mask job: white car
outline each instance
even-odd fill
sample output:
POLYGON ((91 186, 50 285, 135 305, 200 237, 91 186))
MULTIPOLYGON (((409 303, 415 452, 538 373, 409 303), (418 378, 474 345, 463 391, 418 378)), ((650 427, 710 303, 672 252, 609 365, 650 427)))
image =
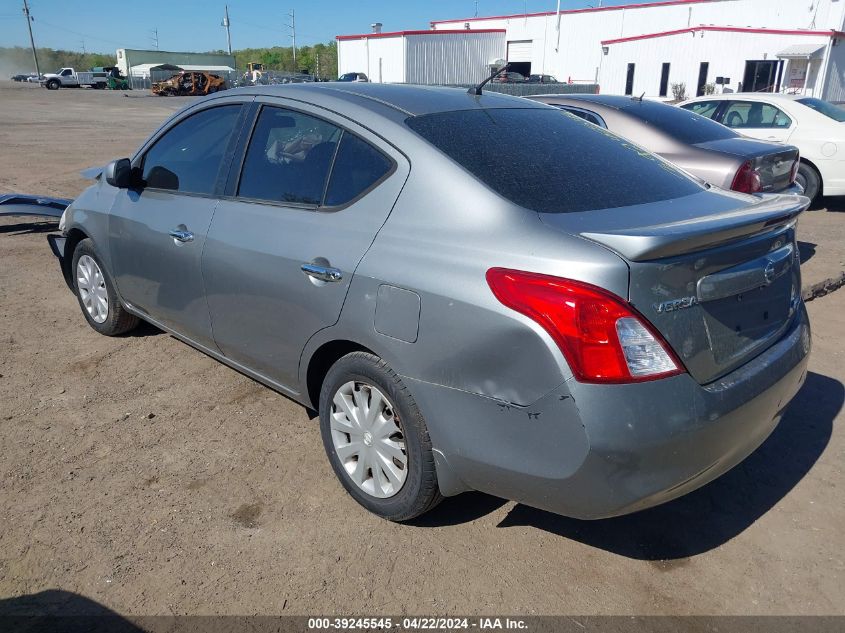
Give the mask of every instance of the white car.
POLYGON ((801 162, 796 182, 804 188, 805 195, 816 201, 821 195, 832 196, 845 195, 845 110, 831 103, 812 97, 764 93, 730 93, 700 97, 678 104, 683 108, 708 117, 752 138, 792 144, 800 149, 801 162))

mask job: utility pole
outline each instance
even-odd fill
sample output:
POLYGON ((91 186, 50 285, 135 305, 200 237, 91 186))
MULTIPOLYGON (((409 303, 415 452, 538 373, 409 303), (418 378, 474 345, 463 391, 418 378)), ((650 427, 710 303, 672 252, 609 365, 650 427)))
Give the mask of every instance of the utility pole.
POLYGON ((297 70, 296 57, 297 50, 296 49, 296 35, 295 16, 295 12, 292 8, 288 15, 291 19, 291 23, 287 25, 291 32, 293 48, 293 60, 294 72, 298 71, 297 70))
POLYGON ((157 28, 156 28, 152 30, 152 34, 151 39, 154 47, 157 52, 159 49, 159 41, 158 32, 157 28))
POLYGON ((84 55, 88 54, 87 53, 84 39, 82 39, 81 42, 81 46, 83 54, 84 55))
POLYGON ((478 17, 478 0, 475 0, 475 12, 474 17, 478 17))
POLYGON ((223 20, 221 26, 226 28, 227 37, 228 53, 230 55, 232 54, 232 50, 230 28, 230 22, 228 12, 228 5, 225 5, 225 12, 223 20))
POLYGON ((40 79, 41 75, 32 31, 31 24, 33 20, 31 16, 27 1, 28 0, 23 0, 23 10, 27 23, 35 67, 38 78, 40 79))

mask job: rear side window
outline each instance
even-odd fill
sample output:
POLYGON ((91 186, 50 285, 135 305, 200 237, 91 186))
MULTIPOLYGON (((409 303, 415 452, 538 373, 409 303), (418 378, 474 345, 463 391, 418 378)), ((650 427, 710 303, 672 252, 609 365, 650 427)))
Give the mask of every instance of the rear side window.
POLYGON ((241 105, 227 105, 206 109, 178 123, 159 138, 143 159, 143 178, 147 187, 183 192, 209 195, 213 192, 222 160, 241 109, 241 105))
POLYGON ((321 203, 334 156, 342 133, 341 129, 323 120, 298 112, 275 107, 264 107, 259 116, 247 152, 241 176, 238 193, 239 197, 276 202, 315 206, 321 203))
POLYGON ((786 114, 771 104, 759 102, 733 101, 725 112, 722 118, 724 124, 730 128, 741 129, 745 128, 754 129, 788 128, 792 122, 786 114))
POLYGON ((606 127, 603 120, 594 113, 579 109, 574 109, 564 106, 556 106, 564 111, 588 122, 601 127, 606 127))
POLYGON ((388 158, 369 144, 353 134, 344 132, 335 160, 324 204, 328 206, 336 206, 346 204, 365 192, 373 186, 391 171, 393 164, 388 158))
POLYGON ((701 191, 700 185, 666 162, 604 129, 573 117, 561 116, 558 111, 550 108, 490 109, 446 112, 409 118, 405 121, 409 127, 500 195, 516 204, 539 212, 560 213, 623 207, 687 196, 701 191))
POLYGON ((650 125, 678 141, 687 144, 693 144, 728 139, 736 137, 736 133, 732 132, 719 123, 681 108, 652 101, 643 100, 624 109, 625 113, 650 125))

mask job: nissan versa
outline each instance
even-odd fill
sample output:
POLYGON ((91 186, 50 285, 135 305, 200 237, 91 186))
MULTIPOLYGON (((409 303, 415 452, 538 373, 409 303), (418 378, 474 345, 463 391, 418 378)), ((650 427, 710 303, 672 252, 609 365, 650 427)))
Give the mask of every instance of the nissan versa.
POLYGON ((574 517, 597 518, 632 512, 687 493, 729 470, 765 440, 804 381, 811 333, 801 296, 795 221, 809 201, 796 195, 754 197, 710 187, 612 133, 538 102, 477 91, 360 83, 240 88, 197 101, 169 119, 134 155, 98 170, 97 181, 67 208, 52 246, 91 328, 115 336, 145 320, 318 413, 325 451, 341 484, 364 508, 394 521, 408 520, 429 510, 443 497, 474 489, 574 517))

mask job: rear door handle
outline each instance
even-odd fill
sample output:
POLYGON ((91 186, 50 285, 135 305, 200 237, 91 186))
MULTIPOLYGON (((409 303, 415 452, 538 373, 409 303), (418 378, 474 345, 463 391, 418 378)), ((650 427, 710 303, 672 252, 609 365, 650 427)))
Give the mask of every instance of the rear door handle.
POLYGON ((184 243, 193 241, 195 235, 191 232, 186 230, 170 230, 169 235, 178 241, 184 243))
POLYGON ((336 282, 342 280, 342 272, 336 268, 318 265, 310 263, 303 263, 300 268, 306 275, 319 280, 327 282, 336 282))

